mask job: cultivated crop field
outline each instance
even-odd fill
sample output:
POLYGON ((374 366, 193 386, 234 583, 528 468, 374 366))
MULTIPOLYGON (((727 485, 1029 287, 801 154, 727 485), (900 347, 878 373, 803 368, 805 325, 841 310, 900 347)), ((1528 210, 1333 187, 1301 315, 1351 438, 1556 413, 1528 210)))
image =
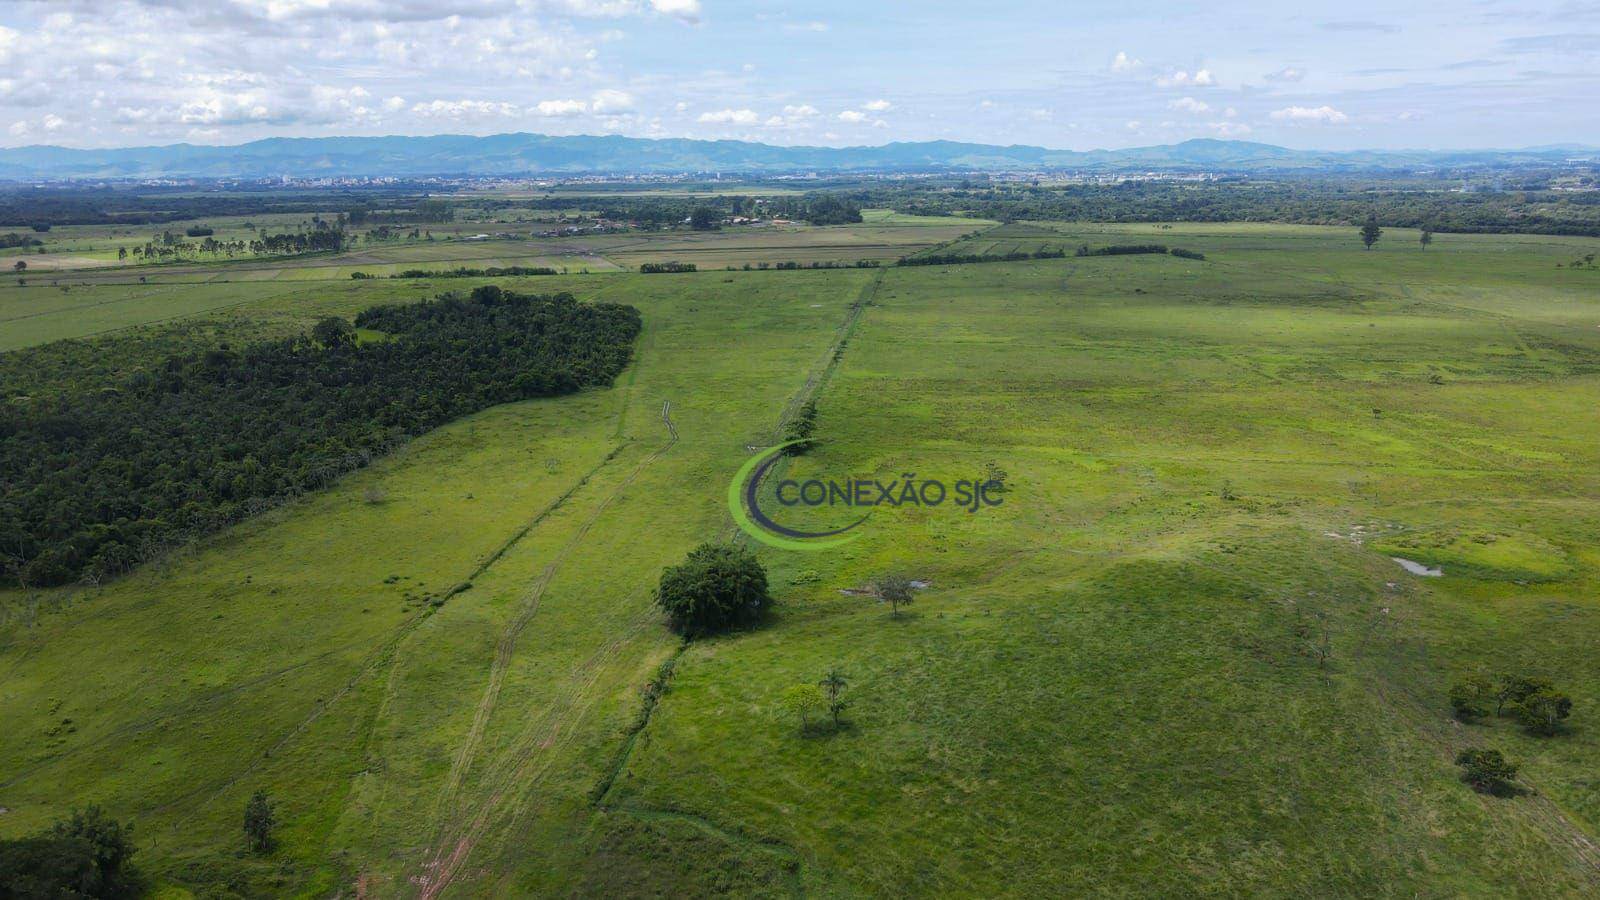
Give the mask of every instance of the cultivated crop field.
POLYGON ((1600 272, 1559 266, 1600 246, 1588 238, 1441 234, 1424 250, 1414 232, 1391 228, 1370 252, 1350 227, 986 222, 869 213, 862 225, 361 248, 354 257, 119 268, 0 289, 0 367, 6 395, 103 390, 175 353, 299 334, 320 318, 487 284, 636 306, 644 322, 631 365, 611 388, 496 406, 431 432, 333 484, 101 585, 0 592, 0 836, 27 834, 90 802, 135 825, 140 863, 166 896, 559 896, 1592 895, 1600 886, 1600 538, 1600 272), (817 406, 816 449, 782 463, 763 496, 794 523, 839 526, 840 511, 778 506, 779 478, 969 478, 1004 471, 1004 503, 980 509, 877 507, 850 544, 807 553, 750 543, 768 569, 777 606, 760 627, 683 643, 651 603, 660 572, 702 541, 735 538, 727 484, 754 449, 774 444, 806 400, 817 406), (1507 719, 1455 720, 1447 694, 1462 677, 1511 671, 1547 676, 1575 701, 1565 733, 1535 738, 1507 719), (855 269, 742 271, 745 261, 892 259, 930 250, 983 255, 1065 248, 1067 259, 855 269), (849 679, 843 727, 803 732, 783 709, 783 692, 837 669, 849 679), (1460 782, 1456 753, 1485 745, 1522 764, 1515 797, 1481 795, 1460 782), (352 270, 548 264, 570 251, 562 276, 351 280, 352 270), (278 803, 279 845, 269 856, 243 852, 241 810, 258 789, 278 803), (887 572, 925 583, 897 616, 862 589, 887 572), (1205 254, 1071 257, 1075 246, 1160 243, 1205 254), (640 275, 640 261, 697 261, 694 274, 640 275), (1393 556, 1443 574, 1412 575, 1393 556))

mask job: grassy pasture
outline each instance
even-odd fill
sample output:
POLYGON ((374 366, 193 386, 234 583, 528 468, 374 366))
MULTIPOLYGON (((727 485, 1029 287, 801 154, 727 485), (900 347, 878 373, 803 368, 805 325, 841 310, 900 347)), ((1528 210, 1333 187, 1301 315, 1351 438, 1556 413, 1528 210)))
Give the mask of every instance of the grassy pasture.
MULTIPOLYGON (((876 260, 887 262, 971 229, 967 224, 900 224, 822 227, 791 226, 702 233, 647 233, 522 240, 403 241, 361 247, 345 253, 294 259, 200 262, 96 268, 65 272, 30 273, 21 287, 11 279, 0 283, 0 352, 68 338, 80 338, 200 315, 223 314, 243 306, 247 317, 295 312, 297 320, 329 306, 331 297, 373 298, 369 303, 471 287, 464 279, 391 281, 386 277, 410 269, 442 270, 518 266, 547 266, 573 275, 635 269, 640 263, 675 259, 713 270, 759 263, 876 260), (351 282, 355 271, 379 277, 375 281, 351 282)), ((521 281, 525 289, 556 289, 540 277, 521 281)))
POLYGON ((879 510, 880 525, 843 552, 773 558, 796 591, 778 627, 689 650, 616 801, 729 822, 793 848, 817 892, 1101 893, 1380 893, 1581 893, 1592 875, 1545 826, 1548 801, 1576 833, 1592 833, 1596 796, 1579 766, 1553 773, 1596 750, 1588 729, 1548 742, 1500 725, 1462 729, 1449 721, 1443 695, 1453 677, 1480 668, 1534 668, 1593 698, 1600 672, 1583 654, 1595 623, 1594 574, 1572 565, 1593 552, 1596 424, 1578 411, 1600 400, 1586 332, 1532 375, 1515 351, 1520 327, 1387 293, 1357 247, 1318 259, 1347 275, 1340 293, 1316 281, 1207 274, 1204 265, 1162 256, 892 270, 820 404, 825 448, 799 464, 807 472, 963 474, 995 459, 1016 482, 1005 508, 966 517, 879 510), (1439 583, 1412 578, 1388 560, 1385 541, 1438 529, 1493 530, 1522 567, 1531 555, 1548 570, 1538 586, 1450 564, 1439 583), (771 715, 780 691, 838 664, 860 684, 851 731, 805 740, 771 715), (1461 790, 1450 762, 1456 747, 1491 740, 1542 773, 1541 800, 1501 808, 1461 790), (893 569, 933 583, 906 621, 837 591, 893 569), (1328 629, 1335 649, 1326 670, 1309 656, 1297 628, 1328 629), (1452 374, 1443 386, 1426 381, 1427 364, 1452 374), (1533 647, 1499 636, 1543 632, 1533 647))
MULTIPOLYGON (((988 231, 990 243, 1164 243, 1206 252, 1206 261, 1132 256, 857 271, 617 273, 497 281, 637 304, 646 318, 635 364, 613 390, 497 408, 442 429, 336 486, 106 587, 4 597, 0 642, 0 832, 23 833, 88 800, 138 822, 143 861, 167 886, 207 893, 446 895, 1585 895, 1596 890, 1600 813, 1596 583, 1600 583, 1600 298, 1591 273, 1555 268, 1594 240, 1442 234, 1427 252, 1399 229, 1365 252, 1351 228, 1030 224, 988 231), (787 464, 790 476, 977 477, 991 461, 1010 474, 1004 505, 980 511, 877 509, 857 542, 828 553, 761 550, 781 603, 764 628, 679 647, 648 605, 658 570, 703 538, 730 533, 722 492, 750 446, 773 441, 782 411, 815 391, 821 447, 787 464), (1464 727, 1447 717, 1446 690, 1461 674, 1507 669, 1548 674, 1577 701, 1571 733, 1534 739, 1504 720, 1464 727), (776 710, 779 693, 836 665, 852 678, 848 729, 805 737, 776 710), (1459 784, 1451 758, 1464 745, 1494 745, 1525 766, 1523 797, 1483 798, 1459 784), (240 853, 239 810, 258 786, 281 800, 283 843, 267 860, 240 853), (901 619, 849 590, 888 570, 930 582, 901 619), (672 684, 635 737, 641 686, 675 656, 672 684), (1407 575, 1390 555, 1443 567, 1437 580, 1407 575)), ((481 281, 284 282, 181 286, 241 297, 239 303, 190 309, 148 287, 149 325, 100 338, 109 378, 150 348, 294 331, 320 316, 481 281)), ((693 258, 698 235, 645 250, 581 239, 609 260, 693 258)), ((53 328, 83 335, 100 308, 62 306, 53 328)), ((754 253, 728 232, 705 237, 705 259, 754 253)), ((818 232, 868 244, 890 240, 872 223, 818 232)), ((894 226, 934 237, 973 230, 963 223, 894 226)))

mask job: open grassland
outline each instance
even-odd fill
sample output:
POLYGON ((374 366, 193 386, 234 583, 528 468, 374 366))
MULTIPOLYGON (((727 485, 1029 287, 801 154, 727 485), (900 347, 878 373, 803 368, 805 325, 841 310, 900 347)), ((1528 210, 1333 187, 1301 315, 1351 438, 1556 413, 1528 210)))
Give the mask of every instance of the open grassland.
MULTIPOLYGON (((63 339, 101 335, 133 327, 246 308, 246 317, 276 316, 288 310, 299 319, 330 306, 329 297, 355 298, 353 309, 394 298, 411 298, 485 283, 480 279, 389 279, 406 270, 446 272, 459 268, 548 267, 572 275, 636 269, 641 263, 679 260, 708 270, 782 263, 891 261, 972 230, 973 224, 936 218, 931 221, 825 227, 793 226, 732 229, 716 232, 637 233, 514 240, 401 241, 360 247, 344 253, 275 260, 257 259, 130 266, 105 265, 66 272, 30 272, 19 286, 14 279, 0 282, 0 352, 63 339), (358 272, 374 276, 374 281, 354 282, 350 276, 358 272)), ((550 290, 546 278, 518 279, 523 289, 550 290)))
MULTIPOLYGON (((637 305, 646 321, 634 364, 612 390, 496 408, 440 430, 333 487, 104 588, 5 596, 0 638, 0 832, 25 833, 90 800, 137 821, 142 861, 168 887, 204 893, 443 895, 1586 895, 1600 887, 1600 666, 1593 652, 1600 578, 1600 297, 1591 272, 1554 267, 1595 247, 1585 239, 1442 235, 1428 251, 1396 229, 1368 253, 1349 229, 1036 223, 1003 227, 1007 242, 1165 243, 1205 252, 1207 260, 1131 256, 874 270, 563 276, 497 281, 637 305), (780 605, 764 628, 680 647, 648 602, 658 571, 700 540, 729 534, 725 485, 751 447, 775 441, 781 419, 807 396, 818 400, 820 448, 785 465, 790 476, 971 479, 992 463, 1009 473, 1004 505, 988 509, 877 509, 854 544, 815 554, 762 549, 780 605), (1476 670, 1544 673, 1577 701, 1570 733, 1533 739, 1504 721, 1466 727, 1448 718, 1448 685, 1476 670), (846 729, 805 736, 777 711, 779 693, 837 666, 851 678, 846 729), (1451 759, 1468 745, 1496 746, 1524 765, 1523 796, 1484 798, 1459 783, 1451 759), (282 846, 269 858, 244 855, 237 823, 246 797, 260 787, 280 800, 282 846), (851 592, 888 570, 930 582, 902 618, 851 592), (676 674, 638 733, 642 687, 669 658, 676 674), (1437 580, 1405 574, 1390 555, 1444 567, 1437 580)), ((146 348, 294 331, 320 316, 481 281, 329 283, 165 313, 151 296, 149 326, 104 337, 110 375, 146 348)), ((62 332, 107 331, 76 324, 102 306, 61 310, 62 332)))
MULTIPOLYGON (((1325 245, 1319 265, 1337 265, 1342 285, 1221 270, 1169 257, 1128 257, 891 271, 820 403, 826 448, 796 465, 801 473, 914 473, 950 480, 998 461, 1015 483, 1004 507, 968 515, 879 509, 865 537, 841 551, 773 558, 792 588, 780 626, 690 649, 613 799, 617 808, 669 809, 789 846, 819 892, 1136 893, 1580 893, 1593 888, 1593 854, 1572 852, 1600 815, 1584 762, 1597 751, 1590 729, 1554 740, 1529 739, 1507 726, 1455 726, 1443 696, 1451 680, 1476 668, 1543 671, 1593 699, 1594 570, 1596 421, 1580 412, 1600 400, 1599 334, 1479 315, 1382 289, 1392 273, 1325 245), (839 665, 860 687, 848 732, 803 740, 771 718, 779 691, 839 665), (1528 763, 1535 795, 1504 803, 1465 792, 1455 779, 1454 751, 1485 741, 1528 763), (900 622, 841 590, 890 569, 932 582, 912 614, 900 622), (1438 583, 1407 576, 1386 555, 1395 535, 1417 535, 1405 552, 1448 570, 1438 583), (1490 536, 1467 569, 1428 536, 1490 536), (1334 650, 1324 668, 1307 642, 1326 631, 1334 650), (1566 340, 1528 361, 1518 347, 1566 340)), ((1433 291, 1462 287, 1489 273, 1459 259, 1457 273, 1433 272, 1433 291)), ((1548 290, 1558 274, 1530 264, 1522 274, 1527 289, 1548 290)))
POLYGON ((671 259, 694 263, 703 269, 785 262, 853 262, 864 259, 885 262, 957 236, 974 228, 971 224, 950 219, 942 224, 886 222, 882 224, 866 222, 859 225, 820 227, 785 225, 733 228, 718 232, 612 235, 581 240, 615 262, 632 268, 641 263, 671 259))

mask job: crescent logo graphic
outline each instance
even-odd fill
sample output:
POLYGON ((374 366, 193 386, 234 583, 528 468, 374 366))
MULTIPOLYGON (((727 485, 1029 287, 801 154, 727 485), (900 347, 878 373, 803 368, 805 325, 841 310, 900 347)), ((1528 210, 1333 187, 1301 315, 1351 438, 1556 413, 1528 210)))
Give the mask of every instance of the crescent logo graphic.
POLYGON ((750 536, 768 545, 785 549, 810 551, 839 546, 860 537, 859 532, 846 535, 868 518, 870 511, 843 528, 813 532, 790 528, 775 521, 760 507, 757 496, 759 485, 766 474, 781 458, 782 450, 804 441, 797 440, 775 445, 758 453, 743 464, 730 484, 728 494, 729 508, 735 522, 750 536))

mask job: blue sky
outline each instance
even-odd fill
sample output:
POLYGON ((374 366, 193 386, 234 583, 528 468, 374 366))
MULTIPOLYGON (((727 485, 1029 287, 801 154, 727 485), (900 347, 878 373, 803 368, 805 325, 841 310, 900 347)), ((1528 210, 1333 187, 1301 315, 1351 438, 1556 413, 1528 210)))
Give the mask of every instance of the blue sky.
POLYGON ((0 145, 117 146, 168 142, 235 143, 269 136, 535 132, 744 139, 771 143, 843 145, 941 139, 1085 149, 1167 143, 1195 137, 1232 137, 1306 148, 1464 148, 1600 142, 1600 0, 1548 2, 1332 3, 1119 2, 1114 4, 998 3, 733 2, 729 0, 8 0, 0 5, 0 145))

